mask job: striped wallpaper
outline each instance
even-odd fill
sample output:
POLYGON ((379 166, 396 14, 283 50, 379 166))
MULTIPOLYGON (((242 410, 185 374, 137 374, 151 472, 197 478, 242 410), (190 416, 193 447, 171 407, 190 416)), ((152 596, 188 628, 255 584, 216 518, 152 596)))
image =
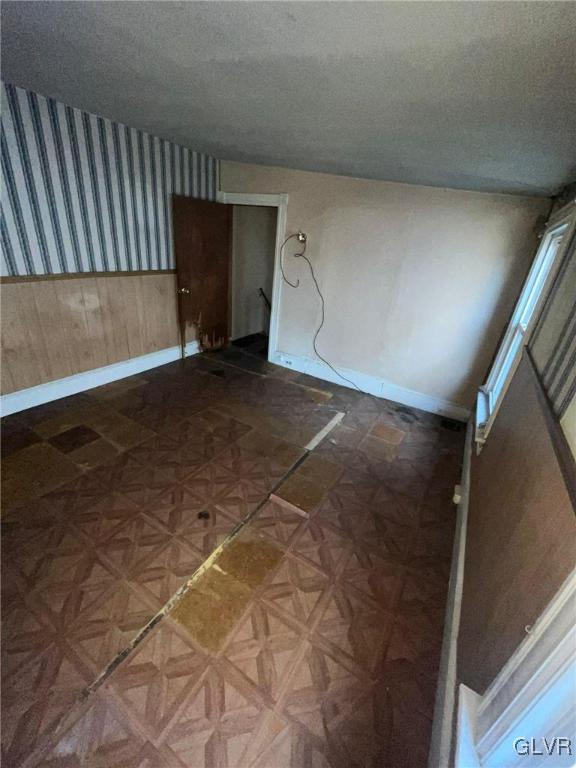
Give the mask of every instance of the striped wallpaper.
POLYGON ((546 301, 529 345, 531 354, 542 383, 557 416, 560 420, 576 394, 576 238, 567 250, 551 291, 546 301))
POLYGON ((217 188, 217 161, 213 158, 143 132, 82 111, 11 85, 2 84, 1 143, 1 193, 0 232, 2 247, 1 275, 21 275, 165 269, 174 267, 171 225, 170 193, 215 200, 217 188))

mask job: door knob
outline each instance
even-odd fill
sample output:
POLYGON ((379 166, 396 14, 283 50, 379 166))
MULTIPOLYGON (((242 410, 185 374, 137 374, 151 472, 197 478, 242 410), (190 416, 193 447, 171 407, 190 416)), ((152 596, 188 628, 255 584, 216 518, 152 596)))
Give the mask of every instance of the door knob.
POLYGON ((178 293, 185 294, 189 294, 190 292, 190 290, 188 288, 184 287, 178 289, 178 293))

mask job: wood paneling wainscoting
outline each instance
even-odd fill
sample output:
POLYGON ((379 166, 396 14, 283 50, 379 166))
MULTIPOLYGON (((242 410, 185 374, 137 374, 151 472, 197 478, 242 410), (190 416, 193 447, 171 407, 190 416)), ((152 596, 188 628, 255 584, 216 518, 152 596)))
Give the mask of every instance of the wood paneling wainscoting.
POLYGON ((25 278, 3 279, 0 287, 2 362, 1 392, 5 394, 175 346, 179 343, 176 306, 176 284, 173 270, 133 273, 116 273, 25 278))
MULTIPOLYGON (((517 647, 573 569, 576 558, 576 519, 571 497, 571 483, 563 462, 559 461, 558 441, 564 439, 557 424, 551 423, 549 407, 541 393, 536 374, 529 355, 525 353, 507 392, 491 433, 480 455, 472 458, 464 588, 460 629, 458 666, 460 681, 482 694, 517 647)), ((566 446, 561 453, 562 457, 572 458, 566 446)))

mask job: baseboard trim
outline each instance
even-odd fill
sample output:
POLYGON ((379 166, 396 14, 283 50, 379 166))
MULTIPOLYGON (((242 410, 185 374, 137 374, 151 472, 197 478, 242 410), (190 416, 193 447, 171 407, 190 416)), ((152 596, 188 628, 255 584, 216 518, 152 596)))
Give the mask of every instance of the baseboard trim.
MULTIPOLYGON (((388 381, 366 374, 344 368, 338 367, 342 374, 356 383, 359 388, 369 394, 460 421, 467 422, 470 416, 470 410, 448 401, 398 386, 388 381)), ((315 377, 350 388, 352 387, 335 374, 326 364, 319 360, 277 351, 272 357, 271 362, 315 377)))
POLYGON ((460 501, 457 507, 457 517, 447 601, 441 657, 436 694, 434 715, 428 764, 428 768, 449 767, 452 752, 458 676, 457 669, 458 646, 463 592, 470 483, 470 471, 474 429, 474 420, 470 419, 468 423, 460 487, 460 501))
MULTIPOLYGON (((480 760, 475 745, 475 737, 477 718, 477 713, 481 698, 476 692, 461 683, 458 692, 456 742, 454 754, 454 768, 481 768, 480 760)), ((440 764, 448 766, 447 762, 440 764)))
MULTIPOLYGON (((4 395, 0 396, 0 413, 5 416, 25 410, 29 408, 69 396, 118 380, 122 379, 179 359, 181 355, 181 349, 178 345, 134 358, 84 372, 4 395)), ((197 341, 187 343, 186 350, 186 356, 194 355, 200 351, 197 341)))

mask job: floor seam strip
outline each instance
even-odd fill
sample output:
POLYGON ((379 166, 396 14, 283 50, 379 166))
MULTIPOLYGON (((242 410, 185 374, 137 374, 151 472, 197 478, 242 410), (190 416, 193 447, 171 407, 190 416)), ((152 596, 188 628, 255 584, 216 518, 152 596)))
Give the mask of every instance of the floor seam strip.
POLYGON ((187 581, 177 590, 165 604, 139 632, 126 648, 119 653, 96 678, 92 683, 83 690, 80 699, 84 700, 100 687, 121 662, 142 642, 149 633, 178 603, 193 583, 212 563, 252 520, 269 500, 271 495, 296 471, 309 455, 309 451, 302 449, 305 451, 301 457, 291 465, 287 471, 276 483, 265 498, 241 521, 235 526, 225 539, 191 575, 187 581))
POLYGON ((129 657, 150 633, 171 611, 180 601, 197 578, 208 569, 221 553, 240 533, 253 519, 262 508, 269 502, 271 497, 289 477, 293 475, 311 453, 310 445, 317 446, 346 414, 339 412, 303 449, 303 453, 288 469, 274 485, 263 500, 241 521, 235 526, 225 539, 191 575, 185 583, 176 591, 159 611, 144 625, 128 645, 114 657, 114 658, 91 683, 82 690, 76 702, 56 726, 54 730, 54 735, 58 734, 67 724, 76 707, 83 703, 100 688, 125 659, 129 657))

